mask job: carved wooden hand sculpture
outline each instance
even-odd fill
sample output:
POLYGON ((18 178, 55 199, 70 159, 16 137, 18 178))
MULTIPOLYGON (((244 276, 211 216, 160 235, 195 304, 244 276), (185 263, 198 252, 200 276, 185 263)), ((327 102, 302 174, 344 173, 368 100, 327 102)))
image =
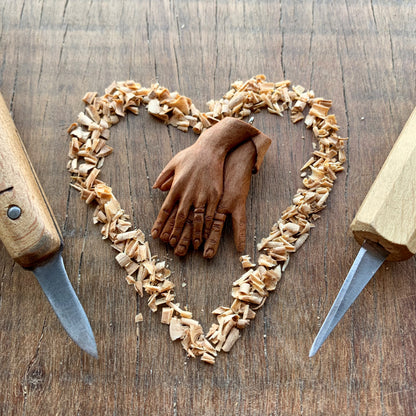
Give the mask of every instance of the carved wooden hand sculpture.
MULTIPOLYGON (((206 240, 204 247, 204 258, 213 258, 217 252, 224 224, 227 214, 231 214, 233 227, 234 240, 237 251, 241 252, 245 249, 246 225, 246 201, 250 186, 251 178, 253 172, 257 172, 259 168, 265 153, 271 142, 268 137, 261 133, 258 136, 240 145, 229 154, 225 162, 224 173, 224 192, 215 213, 213 224, 210 230, 205 230, 204 237, 206 240)), ((185 255, 189 247, 192 237, 192 229, 193 225, 192 216, 189 216, 178 244, 175 249, 175 254, 181 256, 185 255)))
POLYGON ((173 247, 177 245, 189 213, 194 207, 193 224, 193 245, 197 249, 202 241, 203 227, 211 229, 217 207, 223 192, 223 176, 225 157, 235 147, 260 133, 257 129, 250 124, 237 119, 227 117, 202 133, 198 140, 191 146, 178 153, 166 166, 157 179, 153 187, 163 190, 170 190, 160 210, 151 232, 153 238, 161 237, 162 241, 168 241, 173 247), (169 229, 170 235, 166 234, 169 229), (169 225, 166 229, 167 221, 169 225))

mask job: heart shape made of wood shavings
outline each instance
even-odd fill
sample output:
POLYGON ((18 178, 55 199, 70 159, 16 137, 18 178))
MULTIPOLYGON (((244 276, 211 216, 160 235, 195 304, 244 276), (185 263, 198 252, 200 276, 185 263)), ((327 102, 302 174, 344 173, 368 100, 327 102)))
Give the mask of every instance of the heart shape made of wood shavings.
MULTIPOLYGON (((148 296, 148 306, 154 312, 161 310, 161 322, 168 325, 172 341, 180 340, 189 357, 201 357, 202 361, 213 364, 219 351, 229 352, 239 337, 241 332, 256 315, 256 310, 262 307, 270 292, 274 291, 289 261, 290 255, 298 250, 307 239, 319 212, 323 209, 338 173, 344 169, 342 165, 346 160, 344 145, 347 139, 339 137, 337 133, 339 129, 335 116, 328 113, 332 104, 331 100, 315 97, 315 93, 300 86, 291 86, 291 81, 269 82, 263 74, 244 81, 235 81, 220 100, 209 100, 207 112, 200 112, 190 99, 157 84, 147 88, 133 81, 113 82, 101 97, 95 92, 88 92, 83 98, 86 110, 78 114, 77 120, 69 127, 70 143, 68 169, 71 174, 71 186, 80 192, 81 198, 87 203, 95 206, 93 222, 101 226, 101 234, 117 252, 116 260, 127 274, 126 280, 142 297, 145 292, 148 296), (149 113, 165 123, 186 132, 191 128, 197 135, 225 117, 245 118, 266 108, 269 113, 281 116, 285 110, 290 110, 290 119, 294 124, 303 119, 307 127, 313 131, 313 152, 302 168, 303 186, 293 197, 292 202, 282 213, 279 219, 271 228, 270 233, 256 245, 260 253, 255 265, 247 255, 240 256, 240 260, 245 272, 232 283, 231 295, 233 300, 229 307, 220 306, 212 312, 216 317, 216 321, 206 333, 190 311, 175 302, 175 285, 170 279, 171 272, 166 263, 152 254, 144 232, 139 229, 133 229, 131 222, 108 184, 98 178, 103 166, 103 161, 114 149, 109 145, 110 129, 129 113, 138 114, 139 106, 145 106, 149 113)), ((143 318, 138 314, 136 323, 143 318)))

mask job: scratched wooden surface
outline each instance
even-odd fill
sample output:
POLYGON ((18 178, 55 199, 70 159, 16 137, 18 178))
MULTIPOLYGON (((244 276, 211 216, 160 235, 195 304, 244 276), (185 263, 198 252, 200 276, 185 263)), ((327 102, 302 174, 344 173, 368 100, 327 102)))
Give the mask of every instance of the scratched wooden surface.
MULTIPOLYGON (((66 247, 63 254, 68 274, 91 321, 99 351, 98 361, 86 356, 67 337, 32 275, 13 263, 0 244, 0 414, 5 415, 371 415, 416 415, 416 335, 415 260, 383 266, 315 357, 309 360, 308 350, 359 249, 347 228, 416 102, 416 12, 414 2, 385 0, 253 1, 164 1, 0 0, 0 90, 6 100, 64 234, 66 247), (341 127, 340 136, 349 136, 347 171, 340 174, 323 215, 304 247, 293 258, 278 287, 229 355, 220 354, 214 367, 186 357, 180 345, 170 342, 167 327, 159 324, 160 316, 148 310, 145 299, 136 296, 113 259, 114 253, 92 222, 92 212, 70 187, 66 169, 68 141, 66 130, 83 107, 81 99, 86 91, 102 91, 114 80, 133 79, 147 86, 156 81, 193 99, 200 109, 211 98, 220 98, 234 79, 245 79, 263 72, 271 82, 286 79, 314 90, 316 94, 333 100, 333 110, 341 127), (138 311, 145 317, 141 324, 133 323, 138 311)), ((147 234, 164 196, 151 188, 152 181, 174 153, 191 144, 196 136, 165 127, 142 110, 137 117, 132 115, 113 130, 114 154, 107 160, 103 175, 133 219, 147 234)), ((289 203, 301 181, 298 170, 311 153, 310 135, 303 127, 268 114, 258 114, 255 125, 274 139, 260 173, 253 179, 248 204, 248 253, 255 256, 255 238, 262 238, 289 203)), ((151 240, 152 250, 170 263, 181 304, 189 306, 206 330, 213 320, 210 312, 221 304, 230 305, 230 284, 241 272, 229 225, 216 259, 205 262, 199 252, 178 260, 166 246, 151 240)))

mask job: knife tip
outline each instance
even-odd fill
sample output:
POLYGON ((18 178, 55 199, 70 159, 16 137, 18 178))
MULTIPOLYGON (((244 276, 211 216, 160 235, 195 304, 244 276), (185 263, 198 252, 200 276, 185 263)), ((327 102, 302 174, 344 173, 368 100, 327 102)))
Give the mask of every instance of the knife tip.
POLYGON ((316 343, 314 342, 311 347, 309 353, 309 358, 311 358, 316 354, 320 347, 320 345, 316 345, 316 343))
POLYGON ((317 350, 313 348, 311 348, 309 352, 309 358, 311 358, 316 354, 317 350))
POLYGON ((97 347, 95 341, 96 340, 91 340, 88 345, 80 345, 80 343, 76 342, 81 349, 93 357, 93 358, 98 359, 98 354, 97 347))
POLYGON ((98 358, 98 352, 96 346, 95 349, 89 352, 90 355, 94 358, 98 360, 99 356, 98 358))

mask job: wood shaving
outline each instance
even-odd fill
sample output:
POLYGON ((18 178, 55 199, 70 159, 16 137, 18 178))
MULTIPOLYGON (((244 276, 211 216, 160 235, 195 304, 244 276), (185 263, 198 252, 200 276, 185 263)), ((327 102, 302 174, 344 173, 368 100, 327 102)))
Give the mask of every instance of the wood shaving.
MULTIPOLYGON (((141 297, 145 293, 149 295, 148 306, 154 312, 161 310, 161 322, 168 325, 172 341, 179 340, 190 357, 200 357, 202 361, 213 365, 218 351, 229 352, 240 336, 240 331, 249 325, 270 294, 276 287, 289 263, 290 255, 300 249, 305 243, 326 202, 338 173, 344 169, 342 165, 346 160, 345 145, 347 138, 338 137, 339 126, 334 115, 329 113, 333 101, 315 97, 314 91, 298 86, 291 87, 291 81, 269 82, 264 75, 258 75, 246 81, 235 81, 228 92, 219 100, 208 101, 208 109, 205 113, 197 109, 190 99, 157 84, 146 88, 133 81, 113 82, 101 97, 95 92, 87 92, 83 98, 86 106, 68 130, 70 138, 68 169, 72 179, 71 185, 86 203, 95 205, 93 220, 94 224, 100 225, 103 239, 108 240, 116 251, 115 259, 127 274, 126 280, 141 297), (165 262, 158 261, 156 256, 152 256, 145 234, 139 229, 133 229, 130 219, 114 195, 111 187, 99 178, 105 158, 114 150, 108 143, 110 136, 110 129, 129 113, 138 114, 140 106, 144 106, 152 116, 183 131, 193 130, 197 135, 225 117, 245 118, 263 109, 280 116, 286 110, 290 110, 290 117, 293 124, 303 120, 307 128, 311 130, 314 138, 312 155, 301 169, 304 188, 298 190, 290 206, 283 211, 280 218, 272 227, 268 236, 262 239, 257 247, 260 252, 256 267, 247 254, 239 258, 243 268, 248 269, 233 284, 231 295, 233 299, 230 307, 221 306, 213 311, 216 321, 205 335, 202 326, 193 318, 191 312, 175 303, 175 284, 170 280, 171 272, 165 262)), ((141 322, 143 318, 140 313, 135 316, 135 322, 141 322)))
POLYGON ((142 313, 140 313, 135 316, 135 321, 136 323, 143 322, 143 317, 142 313))
POLYGON ((255 264, 251 262, 251 259, 249 255, 244 255, 240 257, 240 261, 244 269, 255 267, 255 264))

